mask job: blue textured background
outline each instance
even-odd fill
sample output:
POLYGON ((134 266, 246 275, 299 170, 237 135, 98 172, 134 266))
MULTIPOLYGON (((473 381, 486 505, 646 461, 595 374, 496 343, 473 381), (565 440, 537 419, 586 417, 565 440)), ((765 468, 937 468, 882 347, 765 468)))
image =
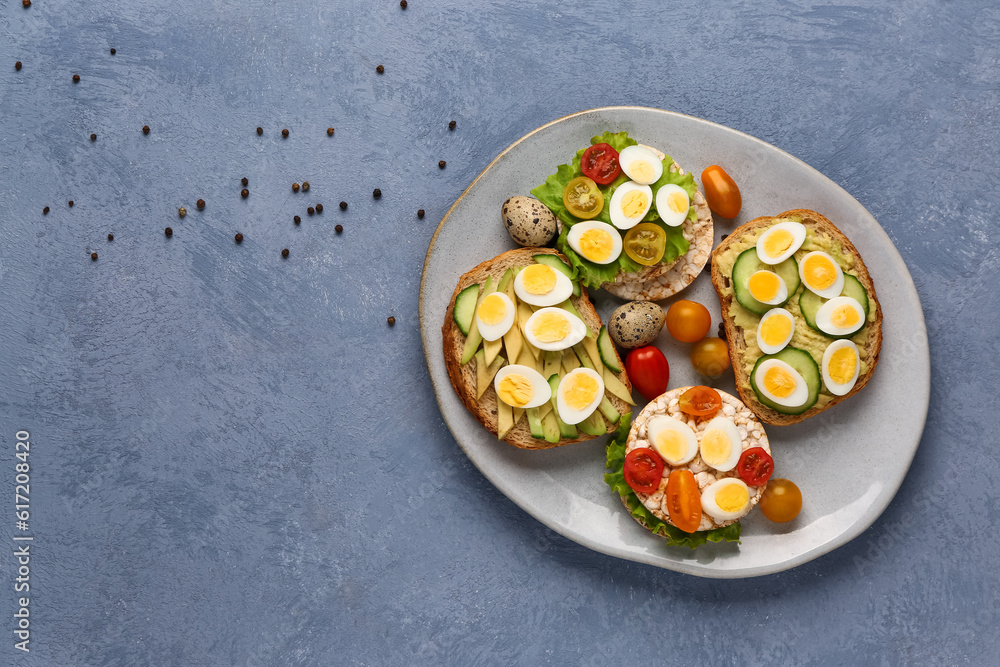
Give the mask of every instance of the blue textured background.
POLYGON ((13 546, 0 552, 0 664, 356 664, 869 663, 990 661, 998 649, 997 426, 997 257, 1000 70, 1000 12, 988 2, 821 3, 773 1, 695 4, 428 0, 361 2, 35 1, 31 8, 6 0, 0 10, 0 438, 0 540, 13 545, 14 433, 32 432, 31 654, 14 650, 13 546), (581 109, 618 104, 654 106, 702 117, 763 138, 814 166, 850 192, 881 222, 909 266, 925 308, 932 358, 932 400, 924 438, 900 494, 873 527, 849 545, 789 572, 741 582, 703 580, 596 554, 543 528, 494 489, 464 457, 440 417, 425 368, 417 323, 417 291, 424 254, 436 224, 468 183, 508 144, 545 122, 581 109), (291 182, 311 181, 310 193, 291 193, 291 182), (317 201, 326 211, 310 218, 304 208, 317 201), (250 180, 248 200, 238 196, 243 176, 250 180))

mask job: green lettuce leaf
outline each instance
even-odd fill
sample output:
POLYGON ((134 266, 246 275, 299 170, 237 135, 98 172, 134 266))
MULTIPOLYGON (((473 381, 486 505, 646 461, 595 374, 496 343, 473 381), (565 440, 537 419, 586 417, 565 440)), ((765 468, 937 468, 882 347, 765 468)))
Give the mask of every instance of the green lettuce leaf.
MULTIPOLYGON (((570 180, 582 175, 580 164, 585 147, 577 152, 570 164, 559 165, 556 172, 547 177, 544 183, 531 190, 531 194, 552 210, 564 224, 556 243, 557 247, 570 261, 572 265, 579 273, 581 282, 588 287, 599 287, 602 283, 612 282, 619 272, 633 273, 645 268, 631 259, 624 252, 613 262, 603 265, 591 262, 579 256, 566 241, 567 229, 581 220, 568 213, 562 199, 563 191, 570 180)), ((665 253, 662 262, 669 262, 687 253, 689 246, 680 227, 671 227, 663 224, 655 210, 653 206, 643 220, 657 224, 666 234, 665 253)), ((668 183, 680 185, 693 200, 696 188, 692 174, 679 175, 668 170, 674 161, 668 155, 663 161, 663 176, 651 186, 655 197, 656 190, 668 183)), ((607 143, 618 151, 638 143, 625 132, 615 133, 606 132, 591 139, 591 144, 607 143)), ((604 208, 595 219, 610 224, 610 201, 615 189, 629 180, 623 173, 609 185, 600 187, 605 198, 604 208)), ((697 218, 693 205, 688 212, 689 221, 697 218)))
POLYGON ((740 542, 741 524, 737 522, 728 526, 707 531, 700 531, 689 534, 663 521, 651 513, 641 502, 625 480, 623 472, 627 439, 631 423, 631 413, 622 415, 618 429, 607 445, 606 454, 606 466, 611 472, 605 474, 605 481, 626 503, 632 516, 638 519, 655 533, 666 538, 669 546, 686 546, 693 549, 709 542, 740 542))

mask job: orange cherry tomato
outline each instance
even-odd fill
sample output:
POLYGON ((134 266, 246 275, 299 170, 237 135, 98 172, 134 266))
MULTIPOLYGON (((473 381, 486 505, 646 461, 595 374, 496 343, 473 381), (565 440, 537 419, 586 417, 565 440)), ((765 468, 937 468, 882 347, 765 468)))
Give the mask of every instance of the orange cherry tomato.
POLYGON ((692 364, 697 372, 705 376, 713 379, 721 376, 730 366, 730 358, 726 342, 718 338, 708 337, 700 340, 693 345, 690 354, 692 364))
POLYGON ((735 182, 723 168, 717 165, 712 165, 704 170, 701 177, 706 199, 711 211, 724 218, 735 218, 740 212, 742 205, 742 199, 740 191, 735 182))
POLYGON ((666 314, 666 325, 669 332, 674 338, 682 342, 692 343, 700 340, 708 334, 711 326, 711 316, 707 308, 702 304, 688 300, 680 300, 671 305, 666 314))
POLYGON ((706 418, 715 415, 722 406, 722 400, 720 394, 715 389, 704 386, 694 386, 683 392, 679 398, 679 409, 686 414, 706 418))
POLYGON ((792 520, 800 513, 802 505, 802 496, 798 486, 789 480, 780 478, 770 480, 760 500, 760 507, 766 518, 777 523, 784 523, 792 520))
POLYGON ((679 469, 671 472, 668 478, 666 493, 668 514, 672 522, 681 530, 687 533, 697 532, 702 516, 701 500, 698 485, 692 472, 686 469, 679 469))
POLYGON ((586 176, 580 176, 569 181, 563 192, 563 202, 570 214, 582 219, 591 219, 600 214, 604 205, 604 196, 594 181, 586 176))

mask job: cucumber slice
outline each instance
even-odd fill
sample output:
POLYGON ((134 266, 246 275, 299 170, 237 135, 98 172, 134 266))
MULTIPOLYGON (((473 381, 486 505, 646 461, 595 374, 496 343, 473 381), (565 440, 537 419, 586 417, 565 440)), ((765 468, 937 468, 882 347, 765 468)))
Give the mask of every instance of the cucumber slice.
POLYGON ((609 369, 615 373, 620 373, 622 370, 616 356, 614 345, 607 330, 607 326, 602 326, 597 339, 598 352, 604 365, 609 369))
POLYGON ((750 375, 751 386, 760 402, 779 413, 791 415, 801 414, 813 406, 817 401, 822 382, 819 369, 811 354, 803 350, 792 347, 787 347, 776 354, 763 356, 758 359, 750 375), (778 359, 788 364, 803 377, 809 392, 806 402, 800 406, 794 407, 781 406, 767 398, 758 388, 755 382, 756 372, 760 364, 769 359, 778 359))
POLYGON ((793 256, 774 266, 767 265, 760 261, 756 253, 756 247, 741 252, 733 266, 732 281, 735 297, 739 304, 754 314, 763 315, 770 309, 782 306, 794 295, 801 282, 799 275, 797 263, 793 256), (785 282, 788 292, 788 298, 780 304, 767 305, 758 301, 751 296, 747 287, 747 283, 750 277, 758 270, 772 270, 779 275, 785 282))
MULTIPOLYGON (((832 339, 845 338, 850 338, 857 334, 857 331, 846 335, 835 336, 822 331, 816 324, 816 313, 828 300, 817 295, 810 290, 805 289, 799 299, 799 307, 804 319, 809 327, 832 339)), ((866 319, 869 312, 869 301, 866 290, 860 281, 854 276, 844 273, 845 283, 841 295, 851 297, 860 303, 865 313, 866 319)))
POLYGON ((550 443, 558 443, 560 439, 560 430, 558 424, 558 419, 555 414, 555 410, 553 408, 542 420, 543 438, 550 443))
POLYGON ((574 439, 580 436, 575 425, 569 425, 563 422, 558 413, 557 398, 558 387, 561 378, 559 374, 554 374, 549 377, 548 381, 552 394, 551 400, 553 411, 551 414, 555 415, 559 431, 561 438, 574 439))
MULTIPOLYGON (((476 351, 483 342, 482 337, 478 329, 477 321, 474 317, 469 328, 469 333, 466 339, 461 360, 462 365, 468 363, 473 357, 476 351)), ((484 284, 482 292, 477 299, 474 309, 478 307, 484 297, 496 290, 491 277, 488 276, 484 284)))
POLYGON ((462 290, 456 298, 455 305, 453 311, 453 318, 455 322, 464 335, 468 336, 475 315, 475 311, 480 285, 478 284, 473 284, 462 290))
POLYGON ((600 410, 595 410, 589 417, 576 426, 585 433, 592 436, 601 436, 608 431, 600 410))
POLYGON ((526 415, 532 437, 540 439, 545 438, 545 435, 539 409, 537 408, 530 408, 526 410, 526 415))
POLYGON ((553 254, 540 254, 532 257, 538 263, 548 265, 566 275, 573 282, 573 297, 580 297, 580 284, 578 280, 578 272, 553 254))
POLYGON ((611 424, 617 423, 620 418, 620 414, 614 407, 606 395, 604 395, 598 409, 611 424))

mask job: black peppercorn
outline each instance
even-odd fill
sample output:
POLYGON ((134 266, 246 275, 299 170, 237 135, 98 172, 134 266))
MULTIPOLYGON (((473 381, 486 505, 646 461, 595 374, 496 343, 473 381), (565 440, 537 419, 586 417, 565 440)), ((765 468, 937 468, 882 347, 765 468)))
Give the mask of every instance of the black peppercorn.
POLYGON ((115 48, 111 48, 110 50, 110 54, 113 55, 117 54, 116 53, 116 49, 115 48))
POLYGON ((300 188, 300 186, 297 182, 292 184, 292 188, 293 192, 298 192, 300 188))
POLYGON ((438 163, 439 170, 440 169, 444 169, 446 166, 446 161, 442 160, 438 163))
POLYGON ((449 122, 448 126, 449 130, 453 130, 455 129, 457 124, 456 121, 453 120, 449 122))
POLYGON ((93 142, 97 140, 97 135, 94 133, 93 132, 90 136, 90 140, 93 142))
POLYGON ((343 227, 341 224, 337 224, 335 227, 335 232, 338 234, 342 233, 343 229, 343 227))
POLYGON ((204 200, 203 199, 199 199, 196 203, 197 208, 200 210, 204 209, 206 204, 204 200))
POLYGON ((92 251, 91 256, 92 261, 97 261, 98 257, 98 253, 97 252, 93 252, 92 251))
POLYGON ((387 319, 387 323, 390 327, 394 326, 395 322, 395 320, 394 316, 389 316, 387 319))
POLYGON ((74 74, 72 78, 72 79, 74 83, 78 83, 80 81, 80 77, 78 74, 74 74))
POLYGON ((173 231, 171 227, 166 227, 164 231, 164 233, 167 237, 171 237, 173 233, 173 231))
POLYGON ((346 201, 342 201, 338 204, 341 210, 345 210, 349 207, 346 201))
POLYGON ((315 209, 312 207, 308 207, 307 210, 308 215, 312 216, 315 212, 315 209))
POLYGON ((310 186, 309 182, 305 180, 302 184, 302 191, 305 192, 309 190, 310 186))
POLYGON ((68 202, 68 206, 71 207, 75 206, 74 205, 74 201, 73 200, 69 200, 68 202))
POLYGON ((241 180, 241 184, 245 187, 248 186, 248 179, 245 177, 244 176, 241 180))
POLYGON ((333 127, 328 127, 330 128, 327 128, 326 132, 328 136, 333 136, 335 131, 333 127))
POLYGON ((382 194, 380 189, 377 188, 373 190, 373 197, 377 199, 379 199, 380 198, 382 194))
POLYGON ((283 258, 287 258, 289 255, 289 249, 286 248, 281 251, 281 255, 283 258))
POLYGON ((15 70, 20 71, 22 67, 22 63, 21 61, 17 61, 15 64, 15 70))
POLYGON ((424 209, 420 209, 417 211, 417 215, 419 219, 423 219, 425 215, 425 213, 424 209))
POLYGON ((247 198, 249 194, 249 190, 244 188, 241 192, 241 197, 243 198, 247 198))
POLYGON ((728 234, 723 234, 720 239, 721 240, 725 240, 728 236, 728 234))
POLYGON ((725 329, 724 324, 723 322, 720 322, 718 326, 718 337, 723 340, 726 340, 726 333, 725 329))
POLYGON ((50 208, 47 206, 46 205, 43 209, 43 215, 47 215, 49 212, 50 208))
POLYGON ((142 129, 143 133, 143 134, 148 135, 150 132, 150 128, 148 125, 144 125, 142 129))
POLYGON ((407 7, 407 0, 400 0, 400 6, 404 11, 407 7))
POLYGON ((297 225, 301 223, 301 219, 300 216, 296 215, 293 218, 293 222, 297 225))
POLYGON ((384 72, 384 66, 382 65, 378 65, 376 68, 376 72, 379 74, 383 74, 384 72))
POLYGON ((243 239, 243 237, 242 233, 237 233, 234 238, 235 242, 238 244, 242 243, 243 239))
POLYGON ((256 131, 259 136, 263 134, 263 129, 262 127, 258 127, 257 126, 256 131))
POLYGON ((110 242, 114 240, 114 236, 113 233, 109 233, 107 236, 107 240, 110 242))
POLYGON ((30 7, 31 3, 31 0, 22 0, 22 4, 24 8, 26 8, 30 7))
POLYGON ((288 129, 283 129, 281 133, 283 137, 283 138, 287 138, 289 136, 289 132, 288 129))
POLYGON ((315 209, 317 213, 322 213, 323 211, 323 206, 320 202, 315 205, 315 209))

